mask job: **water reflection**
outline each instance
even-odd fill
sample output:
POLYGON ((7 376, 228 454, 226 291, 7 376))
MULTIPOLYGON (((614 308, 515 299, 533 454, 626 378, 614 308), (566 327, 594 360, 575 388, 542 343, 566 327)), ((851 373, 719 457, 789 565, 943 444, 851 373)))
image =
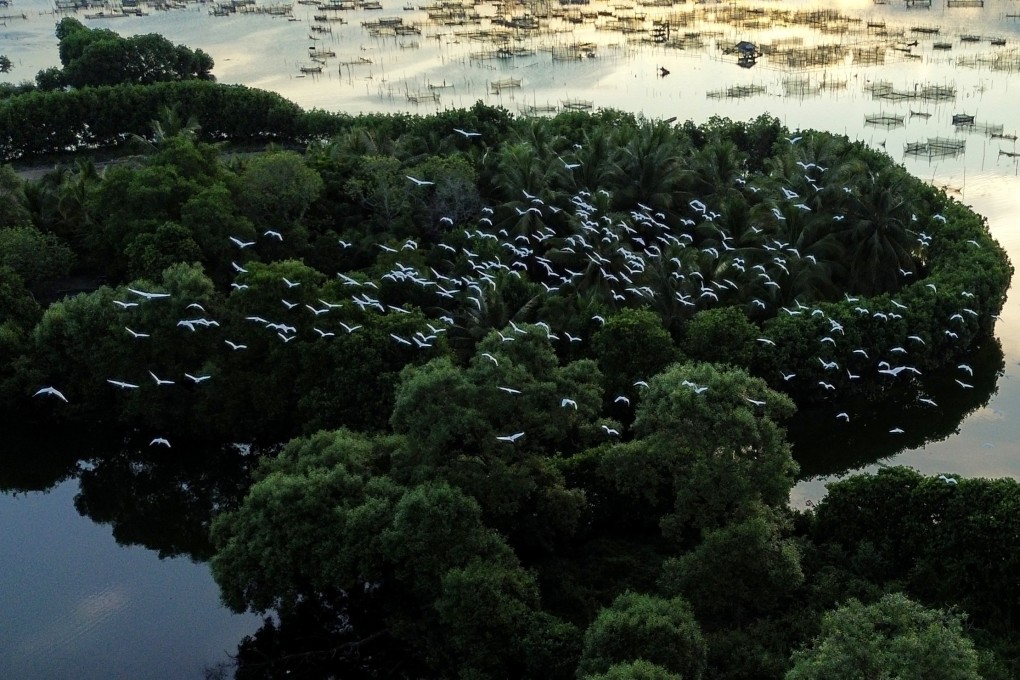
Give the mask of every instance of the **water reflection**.
POLYGON ((140 545, 156 552, 161 558, 185 555, 194 560, 207 561, 213 552, 207 532, 214 513, 237 505, 249 485, 250 468, 258 458, 233 445, 210 446, 177 441, 172 450, 148 446, 127 446, 98 459, 80 473, 80 489, 74 503, 79 513, 97 523, 111 525, 114 537, 120 545, 140 545))
POLYGON ((125 438, 122 434, 93 432, 86 436, 76 429, 23 425, 6 433, 0 489, 17 492, 43 491, 76 478, 80 485, 73 504, 79 513, 97 523, 110 525, 117 543, 124 546, 139 545, 156 552, 160 558, 183 556, 204 562, 212 554, 207 532, 212 517, 217 511, 237 505, 249 485, 251 467, 265 451, 246 446, 176 440, 173 449, 154 447, 136 437, 125 438))
POLYGON ((899 385, 880 400, 864 398, 846 400, 798 412, 787 424, 788 434, 794 445, 794 454, 801 467, 800 474, 804 479, 843 474, 891 459, 903 450, 921 449, 932 443, 946 440, 958 433, 962 420, 986 406, 997 391, 998 380, 1006 371, 1000 342, 992 340, 966 358, 966 364, 974 374, 954 367, 899 385), (838 413, 853 414, 848 422, 837 417, 838 413))
MULTIPOLYGON (((0 562, 3 566, 4 617, 0 617, 0 677, 39 680, 59 680, 71 677, 87 680, 165 680, 169 678, 202 678, 205 669, 229 662, 228 654, 240 638, 258 625, 258 617, 234 615, 218 604, 218 591, 205 566, 184 558, 160 560, 150 549, 121 547, 110 538, 108 529, 76 514, 72 501, 78 487, 71 479, 58 484, 45 493, 32 492, 13 497, 0 494, 0 517, 4 518, 0 540, 0 562)), ((37 457, 44 458, 48 451, 37 448, 37 457)))

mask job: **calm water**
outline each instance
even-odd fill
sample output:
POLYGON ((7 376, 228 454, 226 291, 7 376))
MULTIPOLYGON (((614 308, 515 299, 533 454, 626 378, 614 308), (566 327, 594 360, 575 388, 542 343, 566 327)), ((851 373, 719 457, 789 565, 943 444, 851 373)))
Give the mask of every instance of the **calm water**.
MULTIPOLYGON (((833 3, 860 22, 841 31, 785 20, 766 30, 711 20, 730 5, 681 5, 674 9, 636 8, 633 13, 680 12, 691 35, 683 49, 644 42, 649 32, 625 33, 605 29, 605 17, 576 24, 553 18, 541 34, 511 33, 507 45, 532 54, 503 60, 489 58, 497 44, 472 33, 472 26, 443 26, 426 21, 425 11, 404 11, 402 2, 384 0, 383 12, 346 12, 347 24, 331 23, 331 34, 310 33, 314 8, 295 4, 295 21, 261 15, 211 17, 206 5, 141 17, 85 21, 126 34, 157 32, 214 56, 218 80, 274 90, 308 108, 352 111, 411 111, 425 113, 482 101, 516 111, 528 106, 560 106, 564 100, 587 100, 595 106, 645 112, 648 117, 702 120, 716 114, 744 120, 769 111, 791 128, 823 128, 885 149, 917 176, 944 187, 987 218, 992 232, 1015 262, 1020 262, 1020 181, 1016 159, 998 152, 1017 150, 1015 142, 975 132, 958 132, 950 122, 954 113, 973 114, 980 125, 1002 125, 1004 134, 1020 132, 1015 103, 1020 95, 1020 22, 1005 15, 1020 13, 1016 0, 989 1, 980 9, 946 9, 940 0, 929 10, 853 1, 833 3), (911 54, 885 49, 883 64, 860 65, 845 57, 827 65, 793 69, 765 56, 751 69, 741 69, 718 48, 744 39, 789 48, 825 44, 865 50, 885 40, 867 21, 905 32, 899 42, 918 41, 911 54), (966 140, 965 153, 939 160, 901 155, 905 145, 933 136, 966 140), (950 101, 875 99, 872 90, 882 80, 901 92, 934 85, 956 89, 950 101), (360 22, 399 16, 406 23, 421 22, 421 35, 371 36, 360 22), (335 52, 317 76, 301 76, 311 45, 335 52), (596 45, 594 58, 554 60, 587 40, 596 45), (903 116, 902 124, 886 128, 866 124, 865 116, 903 116), (488 83, 507 78, 520 78, 521 87, 493 94, 488 83), (407 94, 438 93, 438 100, 413 105, 407 94), (984 37, 975 43, 959 40, 962 33, 984 37), (1006 45, 992 47, 989 37, 1004 37, 1006 45), (912 32, 938 26, 940 34, 912 32), (950 50, 935 49, 936 42, 950 42, 950 50), (998 54, 1000 71, 988 64, 998 54)), ((0 496, 0 570, 6 615, 0 626, 0 678, 197 678, 207 666, 223 661, 242 635, 257 628, 254 617, 234 617, 221 608, 207 568, 183 558, 161 559, 151 549, 118 546, 108 525, 96 525, 76 512, 77 475, 48 490, 0 496)), ((955 390, 956 370, 925 378, 924 391, 938 398, 938 409, 917 410, 913 395, 878 406, 855 403, 853 427, 836 429, 831 408, 803 414, 791 429, 807 477, 794 491, 794 503, 821 496, 831 474, 895 463, 911 465, 926 473, 953 472, 969 476, 1020 476, 1020 374, 1020 307, 1010 298, 996 327, 998 342, 972 356, 975 390, 955 390), (907 431, 898 440, 887 431, 898 426, 907 431)), ((1 14, 27 13, 0 26, 0 52, 12 58, 15 69, 1 79, 15 83, 58 63, 50 5, 40 0, 18 0, 1 14)), ((54 478, 40 472, 41 484, 30 478, 1 488, 46 488, 54 478)), ((761 10, 812 9, 813 4, 764 2, 761 10)), ((483 28, 490 28, 494 7, 478 5, 483 28)), ((121 542, 148 544, 137 531, 121 542)))

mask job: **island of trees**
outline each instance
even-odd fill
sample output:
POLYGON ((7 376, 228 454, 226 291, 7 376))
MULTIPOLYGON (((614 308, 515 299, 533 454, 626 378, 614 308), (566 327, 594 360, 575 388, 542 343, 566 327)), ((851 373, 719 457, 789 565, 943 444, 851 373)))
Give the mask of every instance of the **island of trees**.
MULTIPOLYGON (((826 498, 804 513, 787 505, 797 468, 782 426, 799 405, 907 394, 918 376, 954 364, 990 336, 1013 269, 979 216, 863 144, 820 131, 787 131, 773 118, 674 125, 615 111, 525 119, 482 105, 432 116, 344 116, 300 110, 267 94, 205 82, 194 64, 173 76, 76 84, 67 73, 0 99, 1 120, 36 112, 51 122, 45 137, 3 124, 5 159, 122 143, 120 161, 100 167, 83 157, 27 182, 8 165, 0 173, 0 333, 0 408, 22 422, 103 428, 119 436, 127 462, 215 444, 247 462, 249 477, 218 494, 181 481, 179 491, 205 510, 188 552, 210 563, 227 605, 268 615, 262 628, 239 645, 236 677, 375 678, 1009 678, 1018 673, 1020 489, 1013 480, 958 479, 893 468, 831 484, 826 498), (280 142, 244 154, 217 146, 224 140, 280 142), (241 102, 253 108, 245 123, 213 108, 241 102)), ((61 23, 61 58, 65 71, 101 42, 119 43, 61 23)), ((831 427, 846 427, 855 414, 840 412, 831 427)))

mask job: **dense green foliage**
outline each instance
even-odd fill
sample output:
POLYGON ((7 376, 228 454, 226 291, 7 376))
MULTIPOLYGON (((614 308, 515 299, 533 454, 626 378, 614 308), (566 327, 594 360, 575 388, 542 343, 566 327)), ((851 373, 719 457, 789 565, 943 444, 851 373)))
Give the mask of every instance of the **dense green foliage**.
POLYGON ((90 29, 74 18, 65 17, 57 24, 56 35, 59 41, 59 55, 63 69, 58 72, 47 71, 38 78, 39 84, 47 89, 65 85, 77 88, 93 86, 125 84, 150 84, 158 82, 196 79, 212 80, 210 72, 214 65, 212 58, 201 50, 193 50, 182 45, 175 46, 165 38, 157 34, 140 35, 125 38, 110 29, 90 29))
POLYGON ((795 654, 792 667, 785 680, 883 678, 909 680, 979 680, 978 658, 971 642, 964 636, 961 617, 927 609, 913 602, 901 594, 890 594, 867 606, 855 600, 824 616, 820 634, 812 648, 795 654))
MULTIPOLYGON (((241 441, 266 445, 243 485, 196 484, 199 527, 175 526, 160 551, 207 557, 229 607, 274 615, 239 651, 238 678, 306 677, 801 678, 844 658, 838 633, 851 625, 890 677, 936 644, 959 669, 944 677, 994 676, 1013 659, 1016 620, 1015 541, 1016 482, 928 479, 900 468, 839 482, 811 514, 786 507, 797 469, 782 427, 796 405, 905 389, 988 338, 1013 270, 978 216, 859 143, 811 131, 793 145, 775 119, 673 126, 611 112, 530 121, 480 106, 423 119, 405 116, 348 119, 324 136, 299 109, 263 93, 191 81, 21 94, 0 101, 0 117, 69 102, 144 100, 131 123, 112 121, 96 144, 148 130, 138 156, 102 169, 84 160, 27 183, 6 169, 0 176, 0 345, 10 359, 0 369, 0 407, 25 420, 67 425, 102 424, 136 442, 134 455, 97 455, 85 492, 103 488, 103 470, 115 469, 145 490, 159 438, 202 451, 241 441), (259 154, 224 156, 209 139, 318 136, 302 154, 273 147, 259 154), (254 120, 214 109, 250 97, 254 120), (908 358, 914 371, 882 367, 908 358)), ((129 542, 138 534, 121 509, 96 494, 78 504, 129 542)), ((49 148, 80 148, 77 129, 49 148)), ((69 134, 54 112, 50 136, 69 134)))

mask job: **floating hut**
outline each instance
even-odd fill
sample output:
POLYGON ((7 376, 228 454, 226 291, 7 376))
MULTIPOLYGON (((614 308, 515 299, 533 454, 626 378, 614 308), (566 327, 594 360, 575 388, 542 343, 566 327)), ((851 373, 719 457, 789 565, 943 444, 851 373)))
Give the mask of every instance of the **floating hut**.
POLYGON ((741 41, 728 48, 724 48, 724 54, 736 54, 738 59, 738 65, 747 68, 754 65, 758 57, 762 56, 762 53, 754 43, 747 41, 741 41))

